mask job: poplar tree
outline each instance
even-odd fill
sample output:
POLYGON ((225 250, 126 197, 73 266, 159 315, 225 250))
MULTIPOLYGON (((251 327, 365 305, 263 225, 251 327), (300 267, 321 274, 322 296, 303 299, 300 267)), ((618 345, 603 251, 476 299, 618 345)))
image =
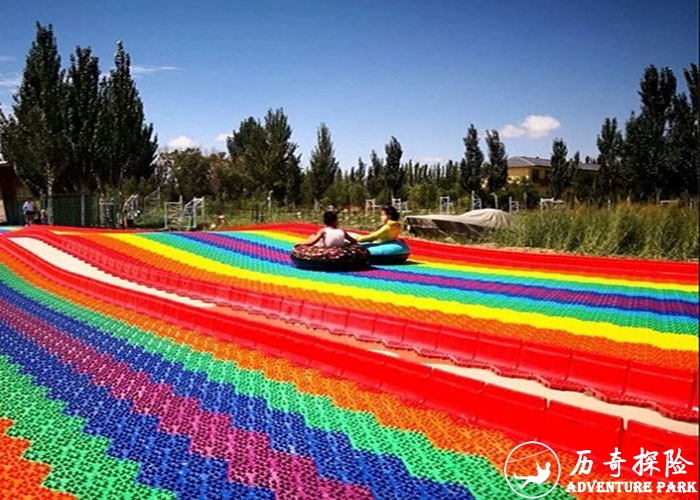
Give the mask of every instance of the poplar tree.
POLYGON ((382 194, 383 186, 385 177, 384 172, 385 167, 383 162, 379 157, 375 150, 372 150, 370 154, 370 167, 367 176, 366 186, 370 196, 376 198, 382 194))
POLYGON ((618 127, 616 118, 606 118, 601 128, 601 131, 597 138, 597 144, 600 154, 598 158, 598 162, 600 166, 599 173, 599 178, 600 194, 603 199, 609 199, 626 186, 627 182, 622 163, 624 148, 622 135, 618 127))
POLYGON ((65 172, 63 183, 68 191, 87 193, 96 188, 98 164, 100 166, 99 147, 97 132, 97 126, 100 110, 99 79, 100 71, 97 57, 93 55, 91 49, 77 47, 75 53, 70 58, 71 64, 68 70, 66 86, 66 130, 68 143, 69 165, 65 172))
POLYGON ((673 99, 671 116, 667 138, 667 161, 668 169, 665 177, 668 194, 674 196, 684 193, 694 195, 698 194, 698 137, 695 132, 697 116, 693 115, 691 106, 685 94, 677 94, 673 99))
POLYGON ((365 186, 367 167, 362 158, 358 158, 358 162, 354 177, 356 181, 365 186))
POLYGON ((145 124, 145 118, 142 102, 131 75, 130 66, 130 57, 125 51, 122 43, 118 42, 114 62, 114 67, 107 78, 102 80, 100 87, 100 113, 96 131, 99 145, 101 160, 96 170, 96 179, 99 187, 103 190, 108 187, 121 191, 124 180, 128 178, 148 178, 153 173, 158 138, 153 136, 153 124, 145 124))
POLYGON ((676 80, 670 68, 664 68, 660 71, 651 64, 645 71, 640 86, 639 93, 642 103, 639 115, 632 114, 626 125, 625 152, 626 169, 630 174, 633 193, 637 198, 648 200, 660 197, 664 187, 668 185, 669 170, 667 144, 665 135, 671 115, 672 105, 676 89, 676 80))
POLYGON ((477 129, 471 124, 463 140, 465 145, 465 156, 463 161, 460 166, 460 182, 463 190, 469 193, 473 191, 480 193, 482 189, 481 183, 482 181, 482 169, 484 161, 484 156, 479 146, 479 141, 477 129))
POLYGON ((339 170, 339 166, 334 155, 333 145, 330 132, 325 123, 322 123, 317 132, 317 144, 310 156, 310 167, 309 172, 312 195, 315 200, 320 200, 333 183, 339 170))
POLYGON ((59 178, 67 164, 66 153, 65 116, 64 110, 66 91, 56 39, 51 25, 45 26, 37 23, 36 37, 27 56, 21 84, 17 92, 13 97, 14 102, 11 116, 5 117, 0 111, 0 141, 4 157, 12 163, 19 178, 36 197, 43 194, 51 198, 59 178))
POLYGON ((403 153, 402 148, 398 140, 392 136, 389 142, 385 145, 386 161, 385 159, 384 174, 385 184, 390 193, 393 198, 397 197, 404 183, 404 171, 401 165, 401 158, 403 153))
POLYGON ((250 188, 251 193, 258 194, 267 187, 261 184, 264 177, 266 145, 265 131, 259 121, 252 116, 241 121, 238 130, 234 130, 227 140, 228 152, 234 167, 243 177, 244 181, 250 188))
POLYGON ((552 195, 555 199, 559 199, 564 193, 566 188, 570 186, 579 162, 578 153, 573 161, 567 161, 568 148, 562 138, 555 138, 552 145, 552 153, 550 161, 551 169, 550 183, 552 195))
POLYGON ((683 93, 678 94, 673 98, 668 134, 668 145, 669 165, 671 172, 670 177, 673 181, 672 191, 674 195, 685 193, 692 195, 697 195, 700 169, 700 156, 698 152, 698 144, 700 140, 699 107, 700 94, 698 65, 691 63, 690 68, 683 71, 689 94, 689 98, 683 93))
POLYGON ((267 192, 271 191, 273 197, 276 201, 288 203, 295 203, 299 200, 302 177, 300 165, 300 155, 295 155, 298 145, 291 141, 292 130, 287 117, 281 108, 273 111, 271 108, 266 114, 264 127, 266 143, 264 171, 263 179, 267 192))
POLYGON ((495 193, 501 190, 507 183, 508 174, 507 173, 507 157, 505 147, 499 136, 498 131, 492 130, 486 132, 486 140, 489 156, 489 161, 486 167, 486 177, 489 193, 495 193))

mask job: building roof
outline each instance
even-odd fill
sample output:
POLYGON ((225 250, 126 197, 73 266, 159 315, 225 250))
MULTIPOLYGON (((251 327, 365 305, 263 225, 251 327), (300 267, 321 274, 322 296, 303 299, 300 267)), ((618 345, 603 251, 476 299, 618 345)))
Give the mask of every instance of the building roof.
POLYGON ((509 167, 551 167, 550 159, 546 159, 537 157, 516 156, 514 157, 509 157, 507 161, 509 167))
MULTIPOLYGON (((513 157, 509 157, 507 161, 508 167, 528 167, 551 168, 551 160, 547 158, 520 156, 515 156, 513 157)), ((596 172, 600 169, 600 165, 591 163, 579 163, 579 170, 596 172)))
POLYGON ((597 172, 601 169, 599 164, 587 163, 580 163, 578 168, 581 170, 586 171, 597 172))

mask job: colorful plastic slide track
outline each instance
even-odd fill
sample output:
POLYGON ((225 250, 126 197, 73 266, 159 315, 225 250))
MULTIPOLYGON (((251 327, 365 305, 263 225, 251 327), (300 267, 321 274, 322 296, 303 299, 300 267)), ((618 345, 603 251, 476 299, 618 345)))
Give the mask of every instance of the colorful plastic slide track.
POLYGON ((463 366, 487 367, 503 375, 537 379, 551 387, 586 392, 606 401, 650 407, 679 420, 698 421, 698 319, 697 264, 542 255, 474 249, 411 240, 412 263, 397 267, 376 266, 367 272, 317 274, 293 268, 287 255, 294 242, 315 228, 305 225, 255 227, 228 233, 173 234, 76 232, 59 236, 43 228, 15 233, 39 238, 116 275, 178 293, 260 312, 366 340, 381 341, 391 347, 413 349, 425 356, 449 359, 463 366))
MULTIPOLYGON (((22 443, 6 451, 8 458, 0 466, 0 496, 10 497, 28 486, 61 498, 220 498, 251 499, 274 498, 459 498, 514 498, 501 472, 507 454, 530 433, 556 447, 565 474, 576 466, 575 449, 592 449, 598 464, 586 480, 606 481, 610 472, 601 463, 615 447, 630 456, 644 449, 682 448, 684 458, 697 465, 697 438, 668 433, 631 422, 624 431, 619 420, 561 405, 540 406, 538 400, 486 387, 466 387, 463 380, 362 350, 340 352, 337 345, 297 336, 292 328, 273 327, 262 322, 230 321, 207 309, 181 305, 78 276, 41 260, 6 239, 0 239, 0 418, 5 430, 0 441, 22 443), (378 387, 366 387, 353 381, 360 375, 381 381, 378 387), (17 468, 39 471, 4 481, 17 468), (454 417, 459 414, 479 416, 471 421, 454 417)), ((552 484, 530 485, 529 494, 545 493, 552 484)), ((558 485, 547 498, 568 498, 563 487, 558 485)), ((621 481, 638 477, 625 468, 621 481)), ((666 493, 647 498, 674 498, 666 493)), ((605 498, 626 497, 607 493, 605 498)))

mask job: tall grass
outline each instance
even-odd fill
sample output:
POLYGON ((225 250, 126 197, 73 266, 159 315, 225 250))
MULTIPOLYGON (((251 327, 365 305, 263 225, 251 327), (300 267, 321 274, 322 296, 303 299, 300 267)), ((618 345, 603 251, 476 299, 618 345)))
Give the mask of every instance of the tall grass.
POLYGON ((687 208, 652 206, 620 205, 610 208, 585 207, 567 210, 534 211, 518 214, 510 227, 489 234, 488 240, 500 246, 543 248, 583 254, 605 256, 627 256, 654 259, 679 260, 692 260, 698 258, 699 215, 696 209, 687 208))
MULTIPOLYGON (((541 248, 589 255, 610 256, 625 256, 655 259, 678 260, 692 260, 698 258, 699 215, 696 209, 647 205, 619 205, 609 208, 584 207, 573 209, 523 212, 515 216, 512 224, 507 228, 485 234, 479 243, 492 243, 499 246, 541 248)), ((226 215, 228 227, 266 222, 311 222, 321 225, 321 214, 308 209, 264 211, 265 219, 261 221, 253 219, 251 210, 234 209, 218 206, 220 212, 209 210, 209 214, 220 213, 226 215)), ((378 210, 372 213, 340 211, 339 216, 340 225, 347 229, 374 230, 380 223, 378 210)), ((159 218, 152 221, 140 221, 140 227, 163 228, 163 219, 159 218)), ((208 217, 213 222, 214 214, 208 217)))

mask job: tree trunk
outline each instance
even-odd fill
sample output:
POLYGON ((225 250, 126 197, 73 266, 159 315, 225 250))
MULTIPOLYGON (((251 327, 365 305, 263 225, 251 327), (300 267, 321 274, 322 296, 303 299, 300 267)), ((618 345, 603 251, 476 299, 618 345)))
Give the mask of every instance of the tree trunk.
POLYGON ((47 179, 47 212, 49 224, 54 224, 53 203, 53 192, 54 178, 53 173, 50 169, 46 177, 47 179))

